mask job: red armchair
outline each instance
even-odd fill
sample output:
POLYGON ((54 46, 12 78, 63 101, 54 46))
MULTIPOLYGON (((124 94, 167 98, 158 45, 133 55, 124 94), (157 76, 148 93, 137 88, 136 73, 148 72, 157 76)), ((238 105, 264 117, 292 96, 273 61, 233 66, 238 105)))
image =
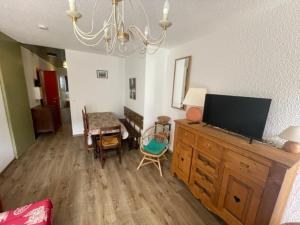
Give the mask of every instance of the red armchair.
POLYGON ((2 212, 2 208, 1 199, 0 202, 0 225, 51 225, 51 221, 52 205, 51 201, 48 199, 42 201, 31 204, 29 204, 19 208, 4 212, 2 212))

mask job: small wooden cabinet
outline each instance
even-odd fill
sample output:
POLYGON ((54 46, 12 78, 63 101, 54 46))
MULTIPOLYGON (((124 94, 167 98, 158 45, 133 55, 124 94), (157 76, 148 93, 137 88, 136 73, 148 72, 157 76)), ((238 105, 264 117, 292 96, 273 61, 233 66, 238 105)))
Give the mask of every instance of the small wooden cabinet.
POLYGON ((239 225, 243 224, 252 225, 279 224, 297 171, 299 167, 299 163, 300 155, 287 153, 264 144, 257 142, 249 144, 247 139, 229 134, 217 129, 203 126, 203 124, 191 125, 185 119, 176 121, 174 146, 174 150, 171 170, 173 174, 186 183, 195 197, 201 201, 207 208, 224 219, 224 221, 231 225, 239 225))
POLYGON ((55 108, 52 106, 37 106, 31 109, 32 114, 33 124, 36 137, 39 133, 54 132, 59 128, 57 114, 56 116, 55 108))

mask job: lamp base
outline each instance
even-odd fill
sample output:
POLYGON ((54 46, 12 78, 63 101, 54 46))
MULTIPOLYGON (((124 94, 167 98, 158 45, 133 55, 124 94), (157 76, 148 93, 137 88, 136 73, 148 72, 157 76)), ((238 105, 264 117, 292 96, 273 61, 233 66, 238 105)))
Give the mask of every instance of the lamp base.
POLYGON ((198 122, 202 121, 202 117, 203 115, 201 109, 198 107, 190 107, 186 112, 186 119, 194 123, 200 123, 198 122))
POLYGON ((284 144, 282 149, 287 152, 294 153, 300 153, 300 144, 296 142, 288 141, 286 142, 284 143, 286 144, 284 144))

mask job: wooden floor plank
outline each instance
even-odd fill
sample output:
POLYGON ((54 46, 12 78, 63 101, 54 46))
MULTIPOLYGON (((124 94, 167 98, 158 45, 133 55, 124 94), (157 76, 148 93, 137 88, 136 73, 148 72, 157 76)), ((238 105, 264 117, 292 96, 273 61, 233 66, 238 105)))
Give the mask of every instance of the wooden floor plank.
POLYGON ((85 150, 82 137, 72 137, 70 127, 66 126, 55 134, 48 134, 40 136, 36 144, 19 159, 13 162, 0 177, 0 193, 2 197, 5 209, 15 208, 24 204, 41 200, 48 197, 54 202, 53 225, 96 225, 105 224, 120 225, 159 225, 164 224, 177 225, 218 225, 223 223, 203 207, 199 201, 194 198, 186 186, 176 178, 172 177, 169 171, 170 159, 164 162, 163 169, 164 177, 160 177, 156 168, 152 165, 146 166, 137 171, 136 168, 141 158, 141 154, 136 150, 128 151, 123 148, 123 163, 119 164, 117 155, 111 152, 108 156, 103 170, 99 161, 95 160, 92 153, 85 150))

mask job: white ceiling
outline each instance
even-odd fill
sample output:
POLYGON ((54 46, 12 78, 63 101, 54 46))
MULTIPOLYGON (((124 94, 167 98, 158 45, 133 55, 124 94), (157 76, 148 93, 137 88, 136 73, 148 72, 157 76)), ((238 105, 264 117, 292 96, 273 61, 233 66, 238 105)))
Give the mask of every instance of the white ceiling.
MULTIPOLYGON (((84 46, 77 41, 73 33, 70 19, 65 12, 68 8, 68 0, 0 0, 0 30, 20 42, 30 44, 52 47, 57 48, 93 51, 93 49, 84 46), (41 30, 37 28, 38 24, 43 24, 49 27, 48 31, 41 30)), ((269 0, 170 0, 171 6, 169 19, 173 22, 173 26, 169 30, 166 42, 164 47, 169 48, 179 45, 197 38, 214 28, 215 24, 227 18, 250 9, 261 6, 262 2, 271 1, 269 0)), ((162 16, 162 11, 164 0, 142 0, 150 19, 152 36, 158 36, 160 33, 160 28, 157 24, 162 16)), ((90 25, 92 6, 96 0, 77 0, 78 10, 82 13, 83 17, 79 20, 79 24, 83 30, 88 30, 90 25)), ((104 19, 110 11, 111 5, 111 0, 99 0, 96 19, 96 23, 97 27, 101 27, 104 19)), ((141 14, 129 10, 128 0, 125 0, 127 5, 127 21, 135 23, 143 27, 145 23, 141 14)))

